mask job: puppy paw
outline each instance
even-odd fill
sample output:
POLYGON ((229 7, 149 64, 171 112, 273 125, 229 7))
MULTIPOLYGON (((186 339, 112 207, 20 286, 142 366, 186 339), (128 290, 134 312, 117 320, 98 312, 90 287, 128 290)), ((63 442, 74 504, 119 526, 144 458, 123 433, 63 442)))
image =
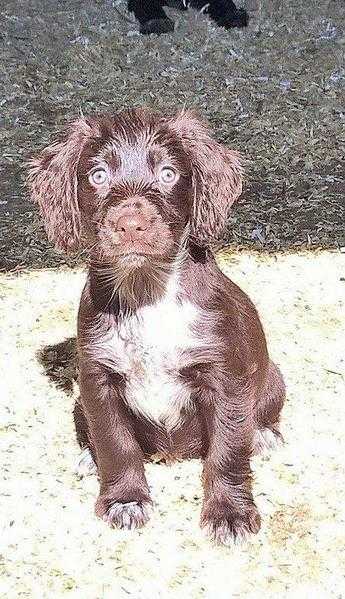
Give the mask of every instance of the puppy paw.
POLYGON ((171 19, 167 18, 162 18, 160 19, 153 19, 146 22, 140 26, 140 33, 145 35, 154 34, 161 34, 170 32, 174 31, 174 23, 171 19))
POLYGON ((261 525, 261 518, 255 505, 248 505, 241 511, 226 503, 211 500, 204 506, 201 517, 201 527, 204 528, 209 538, 219 544, 229 546, 233 544, 239 544, 247 540, 250 535, 258 533, 261 525))
POLYGON ((94 461, 90 451, 88 448, 85 448, 80 455, 78 460, 75 465, 74 471, 77 476, 81 478, 90 475, 97 473, 97 467, 94 461))
POLYGON ((283 446, 284 442, 283 437, 279 431, 277 427, 273 429, 267 428, 257 429, 254 436, 253 443, 252 454, 256 455, 269 452, 283 446))
POLYGON ((108 497, 104 500, 101 495, 96 502, 95 512, 97 516, 107 523, 110 527, 130 530, 143 527, 148 521, 150 517, 152 506, 151 500, 131 501, 110 501, 108 497))

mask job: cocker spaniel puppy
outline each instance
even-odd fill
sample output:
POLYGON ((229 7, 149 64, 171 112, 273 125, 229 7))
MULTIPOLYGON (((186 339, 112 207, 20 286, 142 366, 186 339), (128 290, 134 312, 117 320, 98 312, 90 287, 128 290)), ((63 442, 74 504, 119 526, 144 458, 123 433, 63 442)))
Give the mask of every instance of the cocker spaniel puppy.
POLYGON ((151 502, 144 466, 145 459, 158 455, 167 459, 202 458, 204 501, 200 523, 217 542, 226 543, 259 531, 260 517, 252 496, 250 457, 264 446, 273 446, 281 437, 278 424, 285 393, 283 380, 277 367, 269 358, 264 334, 255 308, 247 296, 219 270, 211 250, 212 241, 222 232, 231 205, 240 195, 242 187, 242 169, 239 155, 216 141, 205 124, 188 111, 166 119, 141 108, 116 114, 80 119, 73 123, 63 140, 48 147, 32 163, 29 177, 33 198, 39 204, 49 239, 65 251, 81 247, 88 249, 90 260, 89 270, 79 309, 78 340, 80 399, 75 414, 79 441, 93 456, 100 482, 100 492, 96 504, 96 514, 112 526, 123 528, 141 527, 148 521, 151 502))

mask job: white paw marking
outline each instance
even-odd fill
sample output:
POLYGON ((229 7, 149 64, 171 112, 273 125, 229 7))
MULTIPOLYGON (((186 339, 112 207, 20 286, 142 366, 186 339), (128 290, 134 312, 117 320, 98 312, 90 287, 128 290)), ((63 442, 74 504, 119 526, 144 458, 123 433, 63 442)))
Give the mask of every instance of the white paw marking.
POLYGON ((256 430, 253 442, 253 454, 256 455, 262 453, 266 453, 278 448, 283 445, 283 440, 281 436, 274 433, 271 429, 267 428, 259 429, 256 430))
POLYGON ((130 530, 143 526, 149 519, 152 507, 150 502, 139 502, 134 501, 126 503, 114 502, 103 517, 103 520, 109 524, 110 526, 130 530))
POLYGON ((204 532, 207 538, 217 544, 222 545, 229 547, 239 546, 245 544, 248 539, 252 534, 249 530, 245 529, 244 527, 237 530, 235 535, 228 522, 225 519, 223 522, 216 526, 209 524, 203 527, 204 532))
POLYGON ((90 475, 97 473, 97 468, 90 451, 87 447, 82 452, 77 461, 74 470, 75 474, 81 478, 90 475))

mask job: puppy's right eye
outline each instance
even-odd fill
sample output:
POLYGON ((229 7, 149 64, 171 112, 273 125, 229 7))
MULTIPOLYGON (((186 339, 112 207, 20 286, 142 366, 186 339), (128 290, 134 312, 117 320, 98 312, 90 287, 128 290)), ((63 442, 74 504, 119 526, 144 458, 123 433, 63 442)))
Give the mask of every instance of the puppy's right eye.
POLYGON ((94 186, 101 186, 108 182, 108 174, 106 170, 104 169, 97 169, 96 171, 92 172, 89 176, 89 182, 94 186))

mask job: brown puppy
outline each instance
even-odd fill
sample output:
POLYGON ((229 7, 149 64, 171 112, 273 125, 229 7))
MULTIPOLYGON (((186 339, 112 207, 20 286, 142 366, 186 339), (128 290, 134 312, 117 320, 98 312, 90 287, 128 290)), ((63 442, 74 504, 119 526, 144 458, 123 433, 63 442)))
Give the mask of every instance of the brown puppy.
POLYGON ((173 118, 165 118, 144 110, 134 110, 111 116, 101 116, 79 120, 72 125, 64 140, 45 149, 31 164, 30 181, 33 197, 39 204, 49 238, 60 248, 71 250, 81 245, 89 250, 90 268, 80 304, 78 338, 81 396, 76 415, 79 440, 89 448, 96 463, 100 482, 100 491, 95 512, 112 526, 131 528, 144 525, 148 518, 151 501, 144 470, 144 460, 157 453, 168 458, 202 457, 204 494, 201 523, 216 541, 226 543, 259 531, 260 517, 252 497, 250 459, 253 452, 280 439, 278 422, 285 395, 284 384, 278 369, 269 359, 264 334, 255 308, 246 295, 220 272, 210 250, 211 241, 219 235, 225 224, 229 208, 242 192, 242 170, 238 154, 217 143, 211 136, 208 128, 191 113, 184 112, 173 118))

